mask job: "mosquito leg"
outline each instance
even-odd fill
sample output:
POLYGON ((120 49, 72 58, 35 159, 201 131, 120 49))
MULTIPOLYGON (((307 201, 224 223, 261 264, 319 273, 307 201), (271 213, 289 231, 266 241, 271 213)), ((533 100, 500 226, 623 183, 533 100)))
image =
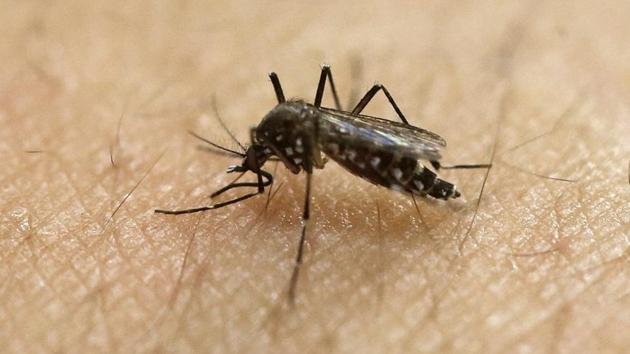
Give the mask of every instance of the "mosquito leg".
POLYGON ((304 244, 305 244, 307 227, 310 216, 310 205, 311 183, 312 173, 307 173, 306 191, 305 196, 303 218, 302 216, 303 221, 301 237, 299 242, 298 251, 294 268, 290 281, 289 294, 289 301, 292 305, 295 301, 295 297, 300 268, 303 262, 303 258, 304 244))
POLYGON ((188 214, 200 212, 217 209, 239 202, 250 198, 258 195, 261 192, 253 192, 255 193, 250 193, 234 199, 212 205, 195 208, 178 210, 167 210, 157 209, 153 211, 156 213, 174 215, 188 214))
MULTIPOLYGON (((356 106, 351 113, 354 114, 360 114, 367 105, 373 98, 379 90, 382 90, 385 95, 392 106, 403 123, 409 125, 407 120, 402 112, 389 92, 386 87, 381 84, 375 84, 363 97, 356 106)), ((412 199, 417 210, 419 214, 419 211, 415 199, 412 199)), ((433 160, 431 163, 433 164, 433 160)), ((425 224, 423 220, 423 224, 425 224)))
POLYGON ((441 166, 442 169, 484 169, 491 168, 493 164, 462 164, 464 165, 459 165, 441 166))
POLYGON ((333 81, 332 74, 330 71, 330 65, 324 64, 322 67, 322 72, 319 77, 319 82, 317 85, 317 91, 315 94, 315 102, 312 104, 319 108, 322 104, 322 100, 324 97, 324 89, 326 85, 326 77, 330 83, 330 89, 332 90, 333 98, 335 101, 335 108, 341 111, 341 104, 339 100, 339 96, 337 94, 337 89, 335 86, 335 82, 333 81))
POLYGON ((226 186, 214 192, 210 195, 210 198, 214 198, 227 191, 235 188, 252 187, 259 187, 259 183, 257 182, 244 182, 242 183, 233 183, 226 186))
POLYGON ((212 194, 208 197, 213 198, 227 190, 231 188, 230 186, 236 184, 245 174, 245 172, 242 172, 226 186, 212 193, 212 194))
MULTIPOLYGON (((177 210, 167 210, 157 209, 153 211, 157 213, 173 215, 187 214, 199 212, 221 208, 250 198, 258 195, 264 193, 264 189, 265 187, 273 184, 273 175, 261 169, 257 172, 258 180, 256 184, 250 184, 242 183, 241 186, 246 186, 250 187, 257 186, 258 188, 257 192, 250 193, 234 199, 212 205, 189 209, 177 210), (267 180, 263 181, 263 176, 267 180)), ((233 186, 240 185, 232 183, 233 186)))
POLYGON ((455 165, 445 166, 441 165, 438 161, 430 161, 431 165, 437 170, 442 169, 482 169, 491 168, 493 164, 465 164, 455 165))
POLYGON ((381 84, 375 84, 363 97, 351 113, 354 114, 360 114, 363 110, 376 94, 381 89, 385 95, 392 106, 403 123, 409 125, 409 123, 389 92, 386 87, 381 84))
POLYGON ((269 77, 271 80, 276 96, 278 103, 282 103, 286 101, 280 82, 278 77, 276 73, 275 72, 271 72, 270 74, 269 72, 269 77))

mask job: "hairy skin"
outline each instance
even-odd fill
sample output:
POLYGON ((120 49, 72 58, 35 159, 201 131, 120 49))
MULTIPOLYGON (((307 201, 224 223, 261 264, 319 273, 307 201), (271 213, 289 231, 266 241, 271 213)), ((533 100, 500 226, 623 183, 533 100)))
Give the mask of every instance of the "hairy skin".
MULTIPOLYGON (((256 352, 620 352, 628 348, 630 315, 630 188, 628 184, 630 73, 628 3, 623 1, 583 2, 411 2, 395 6, 381 1, 285 3, 123 2, 6 2, 0 5, 0 156, 0 348, 7 352, 162 351, 256 352), (465 198, 447 203, 418 199, 418 211, 409 197, 362 182, 331 162, 314 176, 312 220, 294 307, 287 306, 287 288, 299 239, 305 175, 294 176, 278 165, 275 195, 265 210, 266 195, 213 212, 176 217, 154 214, 152 209, 194 207, 210 203, 206 196, 232 179, 223 169, 237 161, 196 150, 197 141, 186 134, 187 129, 235 148, 215 118, 211 103, 215 93, 221 115, 240 140, 247 143, 249 129, 276 103, 266 72, 277 70, 287 95, 312 99, 322 62, 330 62, 343 102, 354 101, 376 80, 386 84, 411 122, 443 135, 449 144, 444 163, 495 163, 486 178, 486 171, 443 171, 442 177, 457 183, 465 198), (545 179, 531 173, 575 180, 568 182, 545 179)), ((395 118, 382 96, 366 112, 395 118)), ((333 105, 328 93, 323 104, 333 105)))

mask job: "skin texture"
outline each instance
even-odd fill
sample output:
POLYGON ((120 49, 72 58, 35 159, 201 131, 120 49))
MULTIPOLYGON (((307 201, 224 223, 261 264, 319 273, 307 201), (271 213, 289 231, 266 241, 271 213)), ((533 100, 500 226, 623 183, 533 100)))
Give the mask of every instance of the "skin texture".
MULTIPOLYGON (((7 352, 180 352, 189 351, 222 352, 621 352, 630 345, 630 221, 628 167, 630 124, 630 33, 628 1, 530 1, 405 2, 361 1, 278 2, 118 1, 0 2, 0 162, 0 347, 7 352), (187 129, 235 149, 213 114, 212 96, 225 122, 245 144, 249 130, 276 102, 266 73, 277 70, 287 96, 313 99, 321 62, 330 63, 343 103, 353 102, 377 80, 386 85, 412 123, 437 132, 448 141, 444 164, 494 162, 485 182, 485 170, 444 171, 442 177, 457 184, 465 197, 448 203, 417 199, 419 214, 410 198, 357 179, 332 162, 314 174, 312 214, 295 306, 287 306, 287 291, 299 237, 305 175, 295 176, 279 165, 275 174, 278 190, 265 211, 265 196, 216 211, 176 217, 153 214, 153 208, 197 207, 210 202, 206 196, 232 179, 223 170, 237 160, 199 152, 187 129), (575 180, 571 183, 541 178, 523 171, 575 180)), ((365 112, 395 118, 382 95, 365 112)), ((323 105, 333 105, 328 92, 323 105)))

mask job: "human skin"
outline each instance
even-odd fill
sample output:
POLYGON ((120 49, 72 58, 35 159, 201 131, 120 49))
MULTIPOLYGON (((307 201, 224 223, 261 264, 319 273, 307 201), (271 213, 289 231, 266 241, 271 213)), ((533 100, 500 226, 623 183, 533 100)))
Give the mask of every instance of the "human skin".
MULTIPOLYGON (((628 3, 623 1, 481 2, 305 2, 100 2, 64 1, 55 3, 0 2, 0 154, 0 348, 6 352, 406 352, 623 352, 630 344, 629 200, 630 70, 628 3), (346 106, 376 81, 386 84, 411 123, 435 131, 448 141, 444 164, 493 162, 492 170, 445 170, 440 176, 457 184, 464 197, 445 203, 410 197, 364 182, 331 162, 313 176, 312 217, 294 305, 287 303, 287 291, 300 236, 305 179, 269 162, 266 168, 277 176, 272 199, 263 196, 210 212, 180 216, 154 215, 154 208, 184 208, 212 204, 207 195, 231 181, 224 168, 240 161, 199 151, 188 129, 231 148, 236 147, 216 119, 212 106, 214 96, 221 116, 242 143, 248 143, 248 131, 276 104, 267 75, 271 69, 278 73, 288 97, 314 98, 320 63, 331 63, 337 87, 346 106), (560 182, 539 175, 569 179, 560 182)), ((383 96, 378 96, 366 112, 396 119, 383 96)), ((323 104, 333 105, 328 92, 323 104)))

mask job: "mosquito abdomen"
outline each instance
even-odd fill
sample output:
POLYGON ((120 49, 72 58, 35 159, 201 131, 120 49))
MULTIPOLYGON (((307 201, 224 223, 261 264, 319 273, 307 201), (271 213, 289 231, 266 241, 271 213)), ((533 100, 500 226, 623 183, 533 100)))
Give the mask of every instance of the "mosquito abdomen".
POLYGON ((453 184, 437 177, 436 173, 421 164, 418 164, 417 172, 415 173, 411 183, 412 192, 415 194, 425 195, 429 195, 437 199, 447 200, 451 198, 456 198, 461 195, 453 184))
POLYGON ((397 191, 424 196, 428 195, 438 199, 446 200, 450 198, 455 198, 460 196, 454 185, 437 177, 436 173, 425 167, 414 158, 394 153, 374 146, 370 147, 360 147, 333 141, 322 142, 322 149, 328 156, 350 172, 372 183, 397 191))

